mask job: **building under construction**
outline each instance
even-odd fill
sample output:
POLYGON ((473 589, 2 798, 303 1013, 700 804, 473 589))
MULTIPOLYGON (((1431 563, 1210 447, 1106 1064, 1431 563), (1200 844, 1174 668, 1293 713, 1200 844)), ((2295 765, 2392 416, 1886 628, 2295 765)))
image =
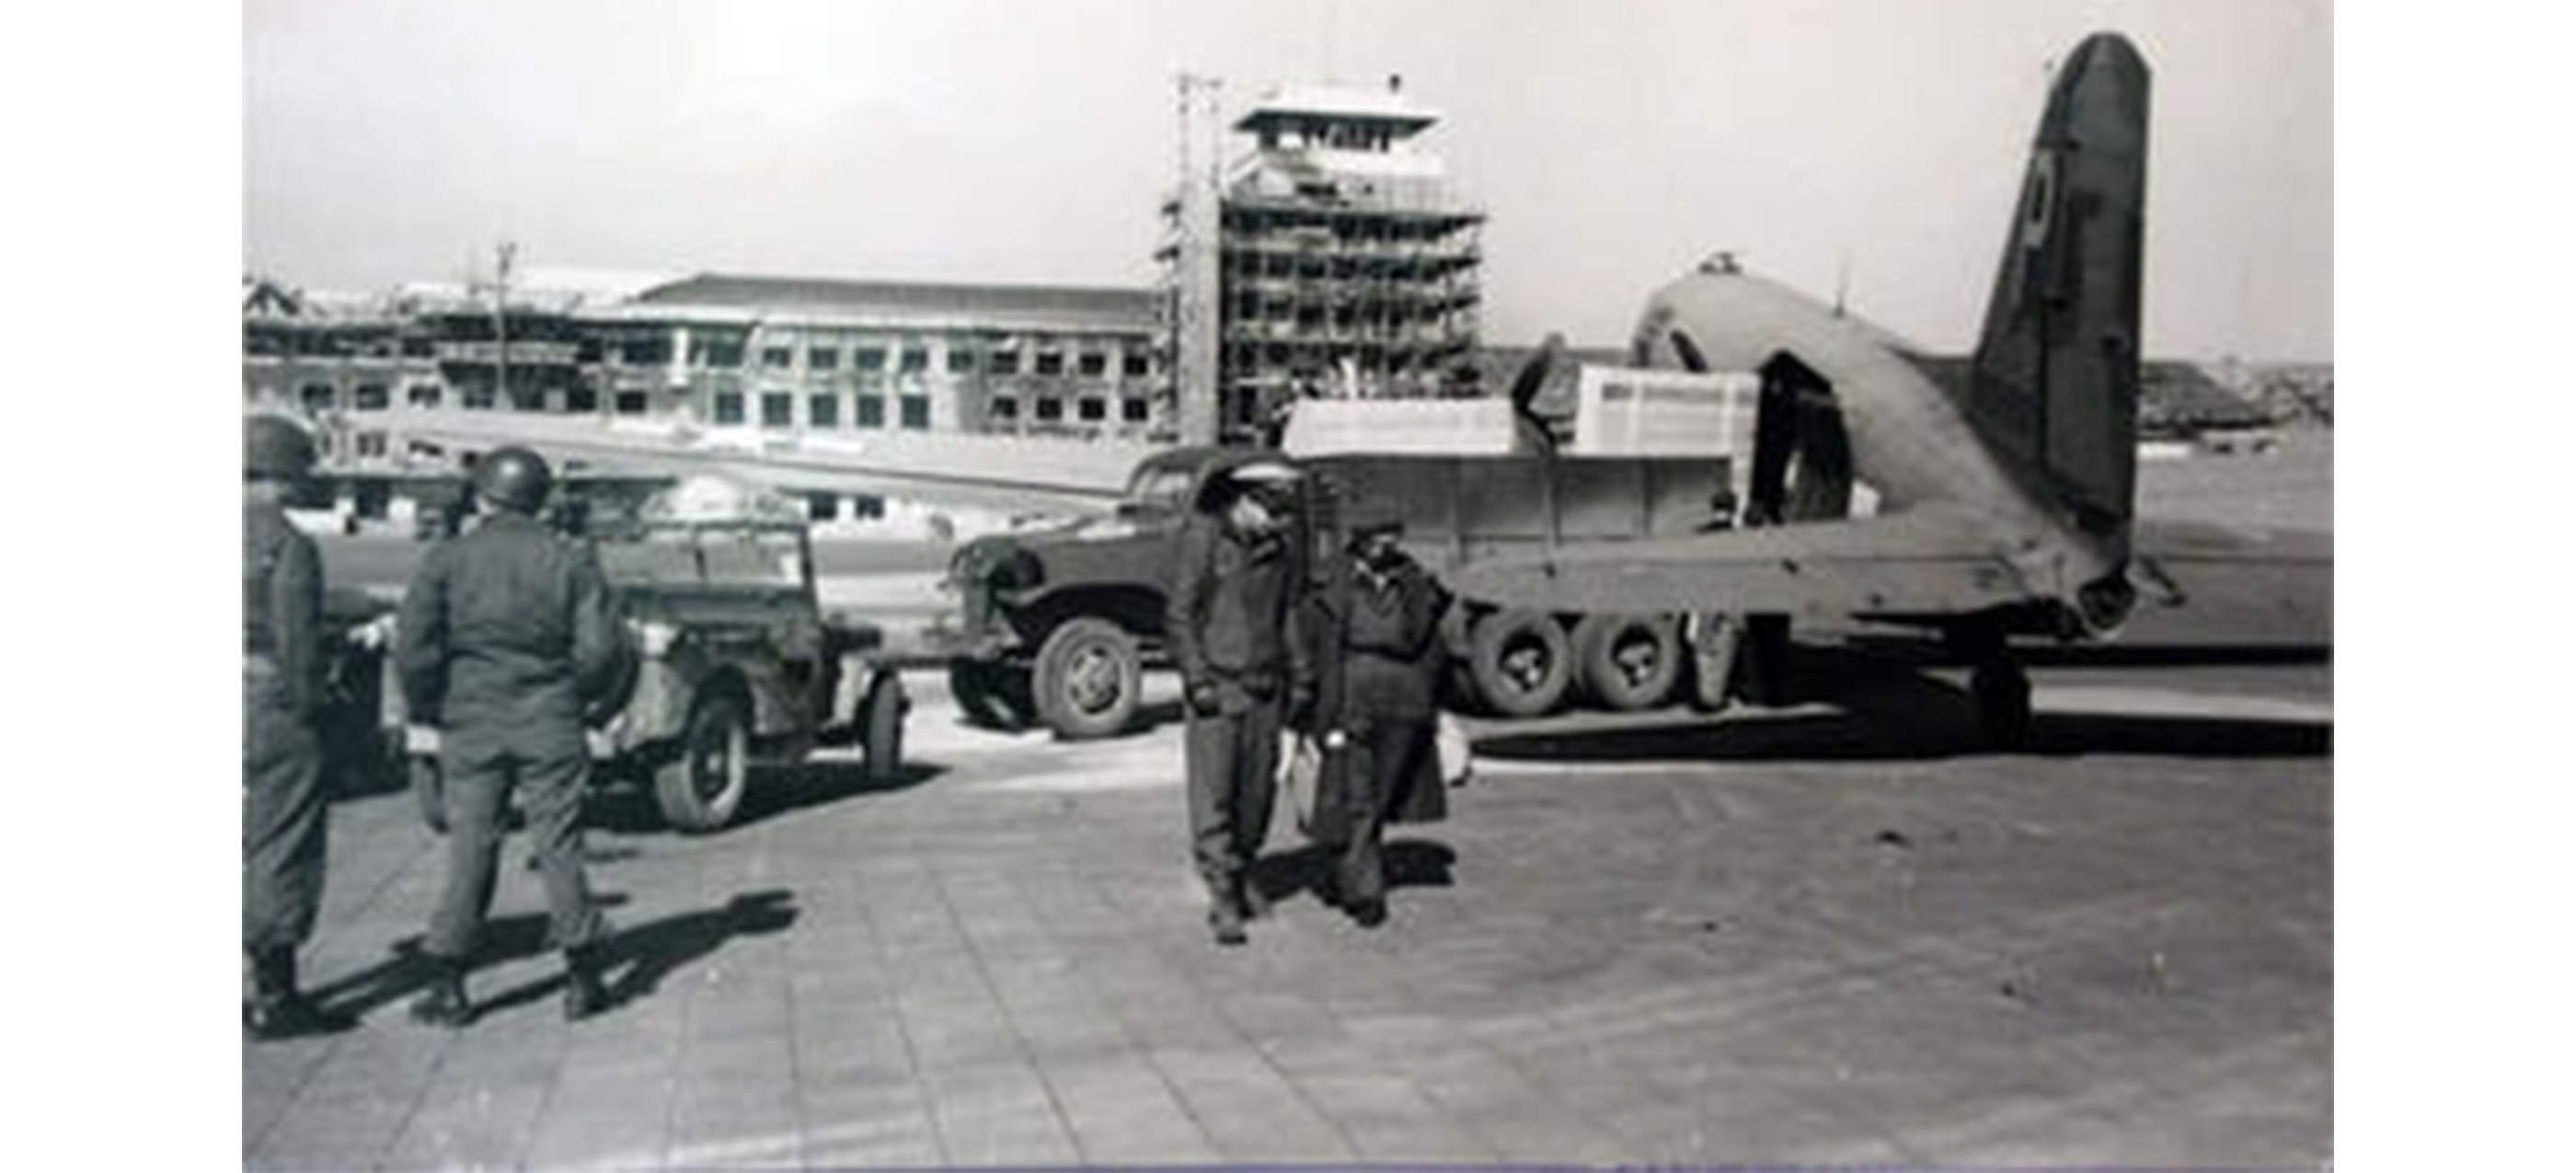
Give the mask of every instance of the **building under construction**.
POLYGON ((1288 402, 1307 397, 1437 397, 1475 394, 1480 213, 1451 190, 1441 158, 1419 150, 1414 140, 1438 117, 1408 100, 1395 79, 1383 90, 1311 87, 1276 90, 1238 117, 1232 129, 1252 140, 1252 149, 1224 166, 1212 134, 1213 102, 1204 82, 1184 78, 1180 192, 1165 207, 1171 235, 1165 247, 1182 434, 1186 440, 1257 440, 1288 402))

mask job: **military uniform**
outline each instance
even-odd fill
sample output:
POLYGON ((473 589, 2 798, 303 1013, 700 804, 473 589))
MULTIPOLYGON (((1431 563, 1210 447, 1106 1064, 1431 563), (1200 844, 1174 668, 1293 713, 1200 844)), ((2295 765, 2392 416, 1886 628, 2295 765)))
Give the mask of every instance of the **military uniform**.
POLYGON ((583 954, 604 939, 608 927, 588 889, 582 861, 581 804, 591 770, 583 728, 586 710, 606 703, 631 667, 624 631, 594 554, 521 512, 496 512, 465 536, 443 543, 427 555, 402 604, 397 655, 402 686, 414 720, 442 728, 441 762, 449 814, 447 884, 430 926, 425 951, 460 981, 493 898, 504 813, 513 790, 519 790, 551 911, 549 941, 571 958, 577 980, 587 973, 583 954))
POLYGON ((1194 858, 1214 902, 1210 913, 1223 942, 1238 941, 1240 920, 1248 913, 1245 874, 1265 841, 1274 802, 1283 697, 1291 677, 1286 631, 1292 583, 1287 543, 1277 535, 1246 535, 1218 517, 1193 515, 1178 533, 1176 578, 1167 599, 1166 639, 1185 684, 1188 708, 1185 749, 1194 858))
POLYGON ((243 947, 252 963, 260 998, 266 1007, 294 994, 294 953, 311 935, 323 888, 327 839, 322 750, 318 722, 323 703, 322 570, 314 542, 294 529, 277 502, 250 498, 244 509, 243 886, 243 947))
MULTIPOLYGON (((1340 688, 1317 688, 1338 711, 1316 714, 1315 726, 1342 734, 1348 759, 1321 800, 1330 807, 1315 819, 1319 836, 1335 853, 1332 897, 1366 925, 1382 920, 1386 883, 1382 842, 1387 822, 1425 822, 1445 817, 1445 800, 1435 748, 1436 693, 1443 655, 1438 628, 1449 597, 1416 562, 1398 552, 1378 567, 1354 557, 1345 571, 1348 588, 1317 592, 1307 603, 1309 619, 1300 625, 1316 639, 1339 639, 1339 655, 1315 654, 1311 663, 1338 665, 1340 688)), ((1392 529, 1391 514, 1378 524, 1392 529)))

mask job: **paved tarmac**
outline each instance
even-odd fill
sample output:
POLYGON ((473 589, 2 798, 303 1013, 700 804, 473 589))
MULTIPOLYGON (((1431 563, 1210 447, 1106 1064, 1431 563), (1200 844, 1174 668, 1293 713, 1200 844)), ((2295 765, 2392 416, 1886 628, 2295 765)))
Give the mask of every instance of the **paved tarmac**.
POLYGON ((306 971, 334 1005, 364 1015, 354 1032, 243 1049, 243 1157, 250 1168, 662 1167, 1395 1162, 2312 1166, 2332 1156, 2331 675, 2323 665, 2223 668, 2059 668, 2040 673, 2034 751, 1993 757, 1973 748, 1965 702, 1938 681, 1860 672, 1849 702, 1727 716, 1584 717, 1480 731, 1478 778, 1455 796, 1452 821, 1397 835, 1392 923, 1364 932, 1301 890, 1312 871, 1284 814, 1262 880, 1279 902, 1241 950, 1210 946, 1182 841, 1178 735, 1166 700, 1146 735, 1076 746, 964 729, 938 686, 918 677, 908 777, 865 790, 844 761, 760 777, 749 823, 707 838, 662 831, 641 799, 610 794, 594 802, 593 873, 626 937, 615 1011, 574 1027, 560 1022, 537 882, 513 839, 488 964, 472 981, 486 1014, 461 1034, 415 1026, 401 1011, 414 982, 398 951, 421 930, 441 879, 441 856, 402 793, 355 797, 336 808, 328 899, 306 971))

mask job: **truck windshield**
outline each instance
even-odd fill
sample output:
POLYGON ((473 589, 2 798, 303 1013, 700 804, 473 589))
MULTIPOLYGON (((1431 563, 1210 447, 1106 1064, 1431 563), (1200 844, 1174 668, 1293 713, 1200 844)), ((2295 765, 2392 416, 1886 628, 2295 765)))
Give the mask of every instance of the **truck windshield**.
POLYGON ((1150 466, 1137 470, 1127 491, 1127 499, 1129 503, 1148 504, 1179 508, 1192 480, 1192 473, 1188 468, 1150 466))

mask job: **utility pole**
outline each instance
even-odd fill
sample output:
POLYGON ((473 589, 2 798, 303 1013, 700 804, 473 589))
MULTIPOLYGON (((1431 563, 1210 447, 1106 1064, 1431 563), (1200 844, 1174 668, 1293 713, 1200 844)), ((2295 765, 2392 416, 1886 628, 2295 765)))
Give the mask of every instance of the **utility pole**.
POLYGON ((1221 229, 1218 183, 1223 142, 1217 123, 1218 80, 1182 72, 1177 79, 1179 103, 1178 184, 1174 202, 1175 236, 1173 255, 1174 377, 1179 438, 1183 444, 1214 444, 1220 434, 1222 381, 1219 354, 1219 236, 1221 229))
POLYGON ((517 248, 516 244, 506 241, 498 244, 494 288, 494 320, 496 335, 495 367, 496 383, 496 407, 506 402, 505 410, 516 410, 516 404, 507 385, 508 367, 508 330, 506 318, 506 302, 509 279, 517 248))

